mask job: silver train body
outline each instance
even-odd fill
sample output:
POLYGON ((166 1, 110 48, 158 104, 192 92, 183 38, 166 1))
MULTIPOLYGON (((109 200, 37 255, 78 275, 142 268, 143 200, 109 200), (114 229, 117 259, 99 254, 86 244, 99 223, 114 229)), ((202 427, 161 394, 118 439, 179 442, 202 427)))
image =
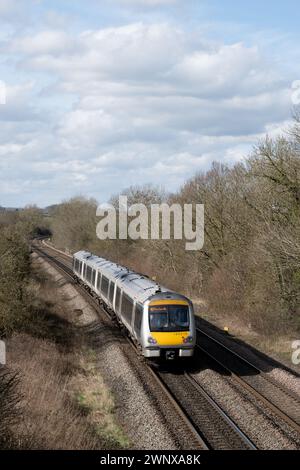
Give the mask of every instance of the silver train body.
POLYGON ((73 257, 73 271, 75 279, 84 284, 105 306, 109 311, 126 329, 129 335, 134 341, 143 355, 148 358, 159 358, 172 359, 192 356, 196 341, 196 335, 195 322, 192 302, 186 297, 160 286, 146 276, 135 272, 85 251, 79 251, 73 257))

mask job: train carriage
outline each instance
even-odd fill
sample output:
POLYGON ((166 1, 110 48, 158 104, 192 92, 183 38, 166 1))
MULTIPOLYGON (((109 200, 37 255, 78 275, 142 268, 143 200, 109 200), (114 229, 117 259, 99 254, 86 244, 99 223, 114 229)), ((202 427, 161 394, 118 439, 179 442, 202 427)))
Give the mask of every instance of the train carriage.
POLYGON ((174 359, 178 357, 189 357, 193 355, 196 339, 195 323, 192 303, 189 299, 158 284, 144 275, 135 272, 85 251, 80 251, 73 256, 73 267, 74 277, 79 280, 97 297, 103 302, 110 311, 127 330, 129 334, 139 347, 146 358, 159 358, 174 359))

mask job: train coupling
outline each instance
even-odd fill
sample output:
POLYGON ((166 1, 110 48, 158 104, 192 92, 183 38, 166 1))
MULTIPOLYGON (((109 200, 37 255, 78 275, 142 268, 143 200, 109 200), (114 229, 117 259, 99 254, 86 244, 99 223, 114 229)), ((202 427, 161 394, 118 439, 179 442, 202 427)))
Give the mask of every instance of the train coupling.
POLYGON ((176 352, 172 350, 167 350, 165 353, 166 360, 170 360, 170 361, 175 359, 176 355, 176 352))

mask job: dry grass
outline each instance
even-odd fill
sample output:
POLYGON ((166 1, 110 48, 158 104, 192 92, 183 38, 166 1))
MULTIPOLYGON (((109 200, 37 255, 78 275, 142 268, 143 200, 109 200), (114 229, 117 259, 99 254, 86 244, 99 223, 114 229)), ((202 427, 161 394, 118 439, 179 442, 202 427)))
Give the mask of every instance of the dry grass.
POLYGON ((78 374, 74 376, 71 382, 71 387, 72 393, 80 408, 86 412, 89 421, 92 425, 102 440, 103 438, 108 445, 117 445, 122 448, 127 448, 129 445, 129 441, 121 428, 117 424, 114 417, 115 407, 114 398, 105 384, 97 369, 93 351, 90 351, 90 355, 86 353, 80 360, 81 370, 78 374))
POLYGON ((20 393, 18 391, 19 379, 18 374, 8 370, 7 368, 1 367, 0 372, 0 445, 0 449, 9 447, 13 445, 13 436, 10 430, 12 426, 19 422, 20 416, 20 410, 19 405, 21 397, 20 393))
POLYGON ((285 328, 278 329, 273 325, 270 333, 270 329, 266 328, 267 333, 258 332, 253 326, 249 320, 244 317, 240 318, 238 316, 224 315, 208 308, 200 301, 198 306, 196 301, 195 304, 195 314, 217 326, 222 330, 227 327, 231 335, 239 339, 270 356, 281 361, 291 368, 292 342, 298 339, 297 330, 285 328))
POLYGON ((23 418, 12 430, 18 441, 18 448, 62 449, 79 448, 97 448, 97 441, 93 437, 84 419, 68 399, 67 392, 71 374, 74 367, 73 358, 69 355, 60 353, 55 345, 48 341, 35 338, 25 334, 19 334, 12 337, 8 345, 8 359, 13 368, 21 371, 19 389, 24 398, 21 403, 23 418))
POLYGON ((118 429, 114 422, 113 411, 113 406, 107 407, 109 392, 99 376, 98 378, 95 370, 89 370, 88 354, 81 354, 81 362, 79 355, 74 353, 62 353, 55 344, 47 340, 38 339, 26 334, 13 335, 8 344, 8 359, 13 369, 21 371, 18 389, 24 395, 21 402, 22 420, 10 428, 16 439, 18 448, 43 449, 92 449, 117 448, 121 446, 116 432, 107 433, 109 423, 112 429, 118 429), (84 408, 75 397, 83 394, 89 397, 94 396, 94 403, 88 398, 89 408, 84 408), (85 361, 85 369, 80 365, 85 361), (93 413, 97 409, 102 413, 93 413))
POLYGON ((114 400, 97 370, 95 358, 92 352, 86 348, 84 336, 79 328, 70 321, 74 316, 67 306, 65 301, 57 295, 57 288, 50 280, 39 274, 32 282, 31 288, 33 294, 31 320, 25 327, 24 332, 14 334, 7 342, 7 361, 11 373, 18 373, 19 381, 13 388, 13 392, 20 400, 19 411, 22 415, 22 419, 12 420, 15 411, 11 408, 11 419, 4 428, 6 434, 14 437, 6 440, 2 447, 22 449, 110 449, 123 448, 129 446, 126 437, 116 422, 114 414, 114 400))

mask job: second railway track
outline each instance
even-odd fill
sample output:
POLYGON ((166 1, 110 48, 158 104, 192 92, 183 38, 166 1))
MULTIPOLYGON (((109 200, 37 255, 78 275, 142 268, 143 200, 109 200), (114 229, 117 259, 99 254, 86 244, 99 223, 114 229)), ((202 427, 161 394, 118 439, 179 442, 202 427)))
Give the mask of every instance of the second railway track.
POLYGON ((197 331, 198 341, 197 348, 205 355, 210 357, 212 361, 216 361, 222 369, 233 377, 235 381, 261 401, 270 411, 276 415, 300 435, 300 400, 295 394, 266 374, 244 357, 233 351, 209 334, 199 329, 197 331))
MULTIPOLYGON (((257 448, 230 418, 206 392, 183 371, 179 374, 168 371, 164 371, 151 367, 151 372, 155 377, 157 381, 164 390, 169 400, 173 401, 173 404, 177 411, 186 422, 186 426, 188 426, 195 442, 195 444, 198 439, 197 448, 208 449, 243 449, 247 450, 257 448)), ((47 246, 39 247, 34 245, 33 250, 53 264, 70 278, 73 278, 71 257, 47 246)), ((97 301, 81 287, 82 293, 88 297, 93 306, 99 308, 97 301)), ((150 366, 145 364, 146 368, 150 366)))
MULTIPOLYGON (((175 395, 164 384, 159 375, 154 372, 156 371, 149 367, 149 371, 164 394, 166 400, 168 400, 173 407, 175 415, 177 415, 176 422, 178 425, 180 422, 181 431, 189 435, 190 444, 192 444, 192 448, 206 450, 209 448, 203 438, 199 430, 189 418, 189 416, 183 408, 175 395)), ((73 276, 72 263, 69 256, 59 252, 57 250, 43 246, 43 248, 33 245, 32 247, 34 251, 61 272, 67 278, 74 282, 73 276)), ((105 316, 105 318, 111 321, 110 315, 106 311, 89 292, 80 285, 76 283, 74 286, 87 301, 91 307, 97 311, 98 315, 101 314, 105 316)), ((143 382, 144 378, 136 369, 136 372, 142 382, 143 382)), ((131 362, 131 358, 126 354, 128 361, 131 362)), ((132 342, 128 340, 128 343, 133 346, 132 342)))

